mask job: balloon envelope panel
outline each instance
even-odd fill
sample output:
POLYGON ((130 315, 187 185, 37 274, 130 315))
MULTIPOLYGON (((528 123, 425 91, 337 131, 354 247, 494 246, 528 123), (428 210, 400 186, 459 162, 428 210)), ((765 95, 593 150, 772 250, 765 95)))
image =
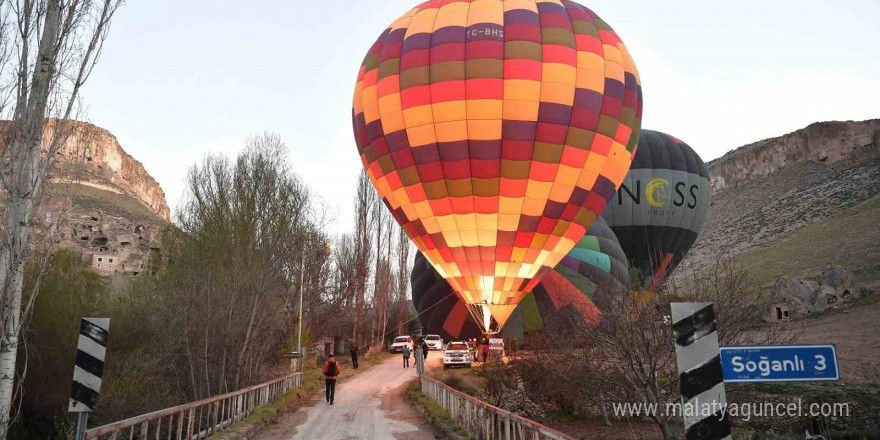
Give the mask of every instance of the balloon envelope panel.
POLYGON ((632 166, 617 195, 602 216, 614 231, 632 267, 638 268, 649 277, 657 275, 664 276, 679 263, 693 244, 703 227, 711 202, 711 191, 708 171, 702 160, 691 147, 671 135, 643 129, 632 166))
POLYGON ((515 305, 533 288, 548 268, 557 265, 603 211, 627 173, 640 131, 642 95, 638 74, 628 51, 614 31, 592 11, 570 0, 428 1, 414 8, 390 25, 370 49, 359 71, 352 111, 354 134, 363 165, 381 197, 416 245, 467 304, 515 305))
MULTIPOLYGON (((594 301, 601 295, 608 293, 627 292, 629 285, 629 279, 625 256, 611 230, 600 217, 577 245, 520 303, 503 330, 503 334, 520 337, 525 333, 542 330, 547 322, 562 319, 574 319, 589 323, 595 322, 600 315, 594 301)), ((424 329, 428 334, 440 334, 444 339, 477 338, 483 336, 480 328, 467 312, 464 302, 454 294, 451 286, 436 273, 422 254, 417 252, 412 273, 412 297, 424 329)))

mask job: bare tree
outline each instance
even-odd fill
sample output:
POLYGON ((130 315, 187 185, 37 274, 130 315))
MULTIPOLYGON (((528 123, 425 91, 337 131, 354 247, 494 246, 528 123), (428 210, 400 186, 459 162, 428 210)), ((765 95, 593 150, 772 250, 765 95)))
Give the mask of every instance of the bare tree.
POLYGON ((381 326, 379 322, 381 318, 385 292, 381 285, 383 281, 381 268, 384 263, 383 254, 384 247, 389 244, 384 239, 384 232, 386 224, 384 217, 388 214, 375 191, 371 189, 369 198, 370 208, 370 220, 371 228, 375 233, 375 262, 373 274, 372 316, 370 330, 370 342, 372 346, 378 339, 377 331, 381 326))
MULTIPOLYGON (((766 308, 760 305, 760 289, 748 282, 747 274, 735 260, 723 259, 717 261, 713 269, 695 278, 693 285, 681 286, 674 292, 660 290, 651 301, 630 300, 628 292, 613 285, 600 285, 596 292, 603 291, 601 317, 597 324, 589 324, 577 315, 544 313, 544 335, 533 342, 542 349, 533 356, 522 358, 520 371, 533 393, 569 412, 588 406, 606 414, 606 402, 630 402, 663 408, 679 399, 674 346, 670 318, 670 301, 710 301, 715 303, 719 341, 723 345, 757 345, 786 343, 795 337, 783 329, 764 326, 762 318, 766 308), (564 333, 566 338, 552 337, 564 333)), ((648 416, 658 427, 664 439, 678 438, 681 425, 668 414, 659 411, 648 416)))
POLYGON ((379 342, 384 349, 387 336, 388 312, 392 302, 392 293, 394 286, 394 280, 392 268, 392 250, 394 246, 392 240, 393 232, 396 226, 393 218, 387 211, 384 217, 386 236, 385 240, 386 244, 386 249, 385 266, 382 272, 383 283, 382 284, 382 299, 381 329, 379 342))
POLYGON ((329 245, 324 235, 318 231, 308 192, 295 176, 285 160, 287 149, 276 135, 267 134, 249 139, 245 150, 234 162, 220 156, 208 156, 201 166, 193 167, 188 176, 188 193, 177 216, 181 231, 169 230, 165 253, 172 261, 158 279, 156 289, 171 297, 181 328, 175 329, 178 336, 168 335, 167 346, 179 348, 181 369, 195 398, 230 390, 258 379, 265 366, 295 331, 297 322, 292 318, 291 291, 307 293, 309 297, 319 297, 324 272, 329 256, 329 245))
POLYGON ((409 280, 411 269, 409 261, 409 252, 411 244, 405 231, 401 228, 398 232, 397 253, 398 258, 397 267, 397 281, 396 285, 397 295, 397 304, 398 308, 397 315, 397 330, 398 334, 403 334, 404 330, 404 324, 408 318, 408 311, 407 304, 409 296, 408 282, 409 280))
POLYGON ((354 289, 354 312, 352 334, 352 341, 356 344, 363 339, 363 333, 359 330, 366 317, 366 286, 369 273, 369 266, 371 259, 371 241, 369 228, 370 206, 371 195, 373 190, 372 186, 366 173, 362 171, 359 177, 355 199, 355 212, 354 251, 355 282, 354 289))
POLYGON ((24 266, 29 250, 31 234, 31 218, 57 151, 65 139, 67 122, 77 109, 79 91, 90 75, 98 60, 109 29, 111 19, 122 0, 91 1, 87 0, 9 0, 0 2, 0 32, 0 91, 5 99, 0 104, 3 115, 11 121, 3 137, 1 178, 9 200, 0 249, 0 285, 2 292, 0 303, 3 324, 0 328, 0 439, 6 439, 14 388, 16 356, 21 325, 20 315, 24 266), (45 123, 49 117, 58 118, 50 124, 45 123))

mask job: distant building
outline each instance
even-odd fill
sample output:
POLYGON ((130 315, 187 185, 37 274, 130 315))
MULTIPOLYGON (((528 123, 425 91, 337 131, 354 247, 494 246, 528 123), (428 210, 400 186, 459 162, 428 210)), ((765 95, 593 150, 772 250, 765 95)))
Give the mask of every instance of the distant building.
POLYGON ((118 255, 106 253, 96 253, 91 255, 91 260, 90 262, 93 268, 99 273, 103 275, 111 275, 115 273, 119 263, 118 255))

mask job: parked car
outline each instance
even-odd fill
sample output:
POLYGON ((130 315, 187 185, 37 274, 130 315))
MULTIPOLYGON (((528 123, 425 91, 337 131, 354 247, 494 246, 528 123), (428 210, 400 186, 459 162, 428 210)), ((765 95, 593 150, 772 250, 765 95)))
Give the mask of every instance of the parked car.
POLYGON ((424 339, 430 351, 431 350, 443 350, 443 342, 442 338, 438 335, 427 335, 424 339))
POLYGON ((404 346, 408 346, 412 351, 413 347, 413 338, 410 336, 397 336, 394 340, 390 347, 390 352, 402 352, 404 346))
POLYGON ((446 347, 444 351, 443 361, 444 369, 447 369, 455 366, 466 367, 470 368, 472 364, 472 357, 467 343, 462 341, 451 341, 446 347))

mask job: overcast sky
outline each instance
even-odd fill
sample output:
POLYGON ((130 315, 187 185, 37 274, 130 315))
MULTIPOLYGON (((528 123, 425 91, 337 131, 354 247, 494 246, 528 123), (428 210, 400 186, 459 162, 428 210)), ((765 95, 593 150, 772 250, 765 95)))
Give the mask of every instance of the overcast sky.
MULTIPOLYGON (((309 187, 336 211, 335 232, 348 231, 353 223, 352 199, 360 164, 350 127, 350 108, 357 71, 365 53, 384 28, 417 2, 397 0, 293 1, 129 0, 117 13, 101 61, 82 93, 88 106, 88 121, 113 132, 125 150, 143 163, 164 189, 172 212, 182 196, 185 171, 211 151, 235 155, 248 135, 270 130, 281 135, 289 146, 291 163, 309 187)), ((880 2, 870 1, 639 1, 583 0, 584 4, 612 25, 628 47, 640 72, 645 100, 643 127, 667 132, 687 142, 707 161, 746 143, 791 132, 819 120, 860 120, 880 117, 880 25, 880 2)))

